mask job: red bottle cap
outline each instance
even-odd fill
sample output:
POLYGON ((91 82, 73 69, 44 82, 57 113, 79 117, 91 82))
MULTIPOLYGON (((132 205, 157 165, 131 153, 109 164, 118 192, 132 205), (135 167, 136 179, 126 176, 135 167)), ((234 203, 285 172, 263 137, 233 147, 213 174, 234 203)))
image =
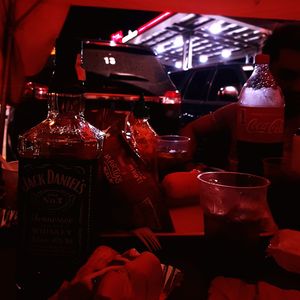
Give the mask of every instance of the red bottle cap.
POLYGON ((257 54, 255 57, 255 64, 269 64, 270 58, 268 54, 257 54))

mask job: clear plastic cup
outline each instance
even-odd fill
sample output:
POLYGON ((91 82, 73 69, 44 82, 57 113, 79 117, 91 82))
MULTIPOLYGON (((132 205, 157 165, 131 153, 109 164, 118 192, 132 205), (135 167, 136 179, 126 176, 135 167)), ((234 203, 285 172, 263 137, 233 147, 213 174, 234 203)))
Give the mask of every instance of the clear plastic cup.
POLYGON ((10 161, 12 162, 8 162, 9 168, 5 168, 4 164, 3 166, 2 164, 2 174, 4 182, 5 193, 2 202, 1 206, 4 208, 14 209, 15 210, 17 206, 17 195, 18 175, 18 161, 10 161))
POLYGON ((187 156, 189 147, 190 139, 189 137, 177 135, 163 135, 157 137, 156 152, 156 161, 158 176, 160 182, 167 174, 175 172, 185 171, 185 166, 188 158, 187 156))
POLYGON ((197 177, 200 182, 200 203, 205 213, 207 230, 216 233, 221 233, 230 236, 234 235, 243 236, 248 236, 270 234, 274 233, 277 229, 268 205, 267 198, 267 193, 270 182, 267 178, 245 173, 224 171, 222 172, 210 172, 202 173, 197 177))

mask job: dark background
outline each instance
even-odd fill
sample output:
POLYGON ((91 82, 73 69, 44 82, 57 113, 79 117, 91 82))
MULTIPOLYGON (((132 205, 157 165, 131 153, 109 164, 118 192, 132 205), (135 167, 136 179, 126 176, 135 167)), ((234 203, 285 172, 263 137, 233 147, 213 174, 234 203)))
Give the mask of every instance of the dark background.
POLYGON ((72 6, 70 10, 60 35, 63 38, 73 38, 110 40, 110 35, 122 29, 124 35, 127 35, 128 30, 134 30, 155 17, 161 13, 159 12, 155 12, 136 10, 129 10, 119 9, 72 6))
MULTIPOLYGON (((67 54, 73 50, 69 49, 70 40, 76 40, 79 46, 80 44, 80 40, 90 39, 105 40, 111 40, 110 35, 122 29, 124 36, 128 34, 128 30, 135 30, 160 14, 162 12, 156 12, 136 10, 131 10, 107 8, 102 8, 78 6, 71 6, 63 27, 57 39, 63 40, 65 49, 59 49, 67 54)), ((54 69, 55 61, 55 57, 50 55, 42 71, 35 75, 28 78, 30 80, 41 84, 48 85, 54 69)))

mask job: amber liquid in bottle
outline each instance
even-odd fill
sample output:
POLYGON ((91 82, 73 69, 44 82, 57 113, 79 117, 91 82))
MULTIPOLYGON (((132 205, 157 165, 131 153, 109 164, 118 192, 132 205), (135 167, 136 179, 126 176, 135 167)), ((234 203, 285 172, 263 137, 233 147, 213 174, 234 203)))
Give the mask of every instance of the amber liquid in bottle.
POLYGON ((156 151, 156 142, 157 134, 151 126, 149 122, 150 117, 148 108, 146 105, 145 100, 143 95, 141 95, 138 101, 134 102, 133 112, 129 114, 128 119, 126 123, 125 129, 129 144, 134 150, 139 157, 147 171, 149 171, 153 177, 157 179, 156 160, 155 161, 156 151))
MULTIPOLYGON (((49 98, 49 109, 48 116, 45 120, 22 135, 19 141, 19 204, 20 252, 19 256, 23 271, 28 272, 32 269, 31 276, 44 277, 36 282, 47 282, 47 276, 57 276, 57 281, 67 279, 72 276, 88 255, 93 245, 96 203, 97 199, 96 181, 99 168, 99 158, 102 153, 104 134, 84 120, 84 106, 80 94, 72 94, 50 93, 49 98)), ((48 281, 48 288, 50 288, 52 281, 48 281)), ((22 280, 26 280, 25 278, 23 273, 22 280)), ((32 293, 29 297, 35 298, 32 293)))

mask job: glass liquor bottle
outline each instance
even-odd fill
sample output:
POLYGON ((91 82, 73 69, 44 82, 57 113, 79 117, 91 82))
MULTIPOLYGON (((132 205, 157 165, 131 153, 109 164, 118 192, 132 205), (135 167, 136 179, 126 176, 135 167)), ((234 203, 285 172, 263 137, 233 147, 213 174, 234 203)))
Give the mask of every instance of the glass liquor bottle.
MULTIPOLYGON (((104 134, 84 119, 83 84, 78 78, 75 66, 79 56, 76 45, 76 41, 57 41, 56 48, 56 66, 53 78, 49 88, 48 114, 46 119, 22 135, 19 139, 19 178, 18 191, 20 236, 19 241, 19 264, 22 280, 24 280, 22 273, 32 270, 31 274, 40 274, 44 281, 57 275, 57 280, 71 276, 86 258, 93 245, 95 217, 97 176, 99 171, 99 160, 103 148, 104 134)), ((30 299, 34 299, 34 295, 27 295, 30 299)), ((33 290, 37 290, 35 281, 35 286, 33 290)))
POLYGON ((135 102, 133 109, 133 113, 129 116, 129 120, 127 130, 127 134, 129 133, 131 138, 130 143, 146 166, 149 171, 155 175, 155 149, 157 134, 150 124, 148 119, 150 118, 149 113, 148 107, 146 106, 144 97, 145 96, 141 95, 139 100, 135 102))

